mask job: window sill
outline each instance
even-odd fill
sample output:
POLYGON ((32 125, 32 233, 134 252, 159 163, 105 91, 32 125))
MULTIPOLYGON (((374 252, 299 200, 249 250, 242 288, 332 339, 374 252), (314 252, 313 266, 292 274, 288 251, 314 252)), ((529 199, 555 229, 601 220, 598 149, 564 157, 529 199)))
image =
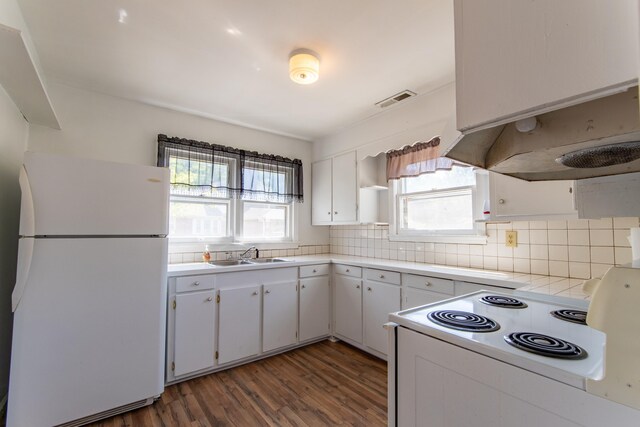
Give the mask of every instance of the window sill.
POLYGON ((389 234, 389 241, 409 241, 414 242, 437 243, 473 244, 487 244, 487 235, 399 235, 389 234))
POLYGON ((230 251, 241 251, 246 249, 251 246, 256 246, 259 250, 282 249, 297 249, 299 245, 298 241, 282 242, 270 242, 266 241, 258 242, 232 242, 198 241, 185 242, 187 241, 173 241, 169 238, 168 253, 201 252, 205 251, 207 246, 209 246, 209 251, 215 252, 230 251))

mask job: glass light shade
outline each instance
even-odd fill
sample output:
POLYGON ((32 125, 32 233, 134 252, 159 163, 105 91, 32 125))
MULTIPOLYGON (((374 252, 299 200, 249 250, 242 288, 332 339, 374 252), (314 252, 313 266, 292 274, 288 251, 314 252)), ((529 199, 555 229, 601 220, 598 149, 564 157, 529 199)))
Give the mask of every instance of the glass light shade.
POLYGON ((289 65, 290 78, 295 82, 299 84, 310 84, 316 82, 319 77, 319 59, 313 55, 306 53, 301 53, 290 56, 289 65))

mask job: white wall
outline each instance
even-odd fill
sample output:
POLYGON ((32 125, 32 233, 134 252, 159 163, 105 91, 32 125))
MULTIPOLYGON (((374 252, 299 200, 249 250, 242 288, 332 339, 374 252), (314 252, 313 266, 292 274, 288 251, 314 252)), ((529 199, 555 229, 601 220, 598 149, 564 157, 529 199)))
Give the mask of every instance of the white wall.
POLYGON ((442 136, 441 147, 446 147, 452 138, 456 136, 455 127, 455 83, 450 83, 431 92, 420 95, 384 110, 378 114, 355 124, 335 134, 313 143, 313 159, 317 160, 350 150, 357 149, 360 158, 397 148, 420 141, 428 140, 435 136, 442 136))
POLYGON ((28 136, 28 125, 15 105, 0 85, 0 234, 0 399, 5 395, 8 383, 12 327, 11 296, 15 281, 17 254, 20 202, 20 191, 18 181, 19 173, 28 136))
POLYGON ((49 93, 62 127, 60 131, 36 125, 31 126, 28 149, 34 151, 46 151, 84 157, 139 164, 156 165, 158 133, 209 142, 266 153, 276 154, 292 158, 298 158, 303 161, 305 202, 299 206, 299 240, 301 244, 328 244, 328 227, 312 227, 310 210, 311 200, 311 143, 304 141, 194 116, 119 98, 57 84, 49 84, 49 93))

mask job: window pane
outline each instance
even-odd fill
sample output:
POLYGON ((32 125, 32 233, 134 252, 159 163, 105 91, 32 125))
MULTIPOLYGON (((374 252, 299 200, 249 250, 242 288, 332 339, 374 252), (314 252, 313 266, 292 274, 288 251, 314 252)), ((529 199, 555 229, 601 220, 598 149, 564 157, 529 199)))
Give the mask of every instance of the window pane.
POLYGON ((416 192, 436 190, 475 185, 475 175, 473 167, 453 166, 451 170, 439 170, 435 172, 423 174, 416 177, 402 178, 403 192, 409 193, 416 192))
POLYGON ((225 203, 217 202, 205 199, 195 200, 172 198, 170 205, 169 235, 172 237, 227 237, 228 212, 228 205, 225 203))
POLYGON ((256 163, 257 167, 251 167, 245 166, 242 172, 243 174, 243 188, 250 191, 270 193, 281 193, 286 191, 285 183, 288 171, 290 174, 291 170, 284 168, 278 169, 266 166, 262 169, 256 163))
POLYGON ((462 190, 460 191, 455 191, 435 193, 419 197, 413 197, 407 196, 403 198, 401 206, 403 209, 403 228, 417 230, 469 230, 473 229, 474 225, 472 213, 472 195, 471 190, 462 190))
POLYGON ((173 184, 171 187, 172 193, 177 194, 202 195, 213 197, 226 194, 219 193, 215 188, 229 187, 229 163, 217 162, 213 163, 207 160, 203 160, 191 159, 183 157, 172 156, 169 161, 170 177, 173 184), (185 193, 185 185, 189 188, 188 193, 185 193))
POLYGON ((258 238, 262 239, 277 238, 284 238, 288 236, 287 216, 288 207, 285 205, 278 205, 264 204, 244 202, 243 213, 243 230, 244 238, 258 238))

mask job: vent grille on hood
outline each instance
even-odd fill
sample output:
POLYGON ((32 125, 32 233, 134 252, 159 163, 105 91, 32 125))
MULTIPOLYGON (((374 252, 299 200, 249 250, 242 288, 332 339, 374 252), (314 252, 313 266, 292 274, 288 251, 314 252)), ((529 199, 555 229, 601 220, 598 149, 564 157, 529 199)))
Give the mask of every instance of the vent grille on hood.
POLYGON ((640 172, 640 114, 638 102, 638 88, 634 87, 627 91, 536 116, 536 125, 529 131, 518 131, 515 122, 464 134, 445 155, 450 158, 499 173, 530 181, 551 180, 571 180, 636 172, 640 172))

